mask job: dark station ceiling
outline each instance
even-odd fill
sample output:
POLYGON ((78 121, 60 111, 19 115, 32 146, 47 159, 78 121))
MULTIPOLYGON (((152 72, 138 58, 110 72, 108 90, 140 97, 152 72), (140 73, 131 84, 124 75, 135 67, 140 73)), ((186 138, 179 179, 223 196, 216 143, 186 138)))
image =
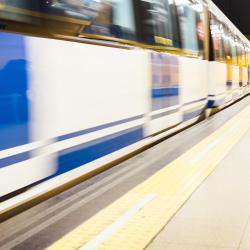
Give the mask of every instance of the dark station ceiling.
POLYGON ((241 31, 242 33, 246 35, 250 35, 250 0, 213 0, 213 1, 227 16, 241 31))

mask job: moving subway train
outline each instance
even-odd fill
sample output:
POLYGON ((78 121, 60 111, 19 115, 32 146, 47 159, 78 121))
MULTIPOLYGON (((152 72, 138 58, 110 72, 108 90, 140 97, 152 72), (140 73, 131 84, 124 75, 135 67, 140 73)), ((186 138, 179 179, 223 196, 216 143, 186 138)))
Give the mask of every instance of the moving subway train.
POLYGON ((69 180, 92 172, 105 165, 202 119, 212 111, 221 109, 249 93, 250 59, 250 43, 211 1, 189 0, 0 0, 0 195, 2 199, 19 190, 52 178, 69 180))

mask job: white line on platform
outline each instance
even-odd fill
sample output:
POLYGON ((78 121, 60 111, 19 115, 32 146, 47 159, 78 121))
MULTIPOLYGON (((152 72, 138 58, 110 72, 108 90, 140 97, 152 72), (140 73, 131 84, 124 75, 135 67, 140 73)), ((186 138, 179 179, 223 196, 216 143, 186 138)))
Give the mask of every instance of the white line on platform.
POLYGON ((155 199, 157 195, 155 193, 151 193, 141 199, 136 205, 131 208, 113 223, 107 227, 102 231, 94 238, 82 247, 81 246, 80 250, 93 250, 95 249, 101 244, 110 236, 118 230, 129 220, 140 210, 144 207, 150 202, 154 199, 155 199))

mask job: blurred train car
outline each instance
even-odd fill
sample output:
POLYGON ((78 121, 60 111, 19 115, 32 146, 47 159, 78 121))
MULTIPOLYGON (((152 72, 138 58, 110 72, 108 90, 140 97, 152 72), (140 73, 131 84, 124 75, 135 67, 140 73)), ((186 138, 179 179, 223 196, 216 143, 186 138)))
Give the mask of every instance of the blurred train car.
POLYGON ((88 174, 105 165, 202 119, 211 111, 220 109, 249 93, 250 43, 211 1, 191 0, 38 0, 31 1, 19 0, 0 0, 0 195, 3 199, 18 190, 52 178, 56 181, 60 178, 68 181, 79 176, 88 174))
POLYGON ((211 2, 209 2, 210 20, 210 42, 211 40, 209 71, 209 97, 208 108, 223 108, 248 93, 249 93, 249 69, 250 63, 249 44, 249 40, 243 36, 240 32, 216 6, 211 2))

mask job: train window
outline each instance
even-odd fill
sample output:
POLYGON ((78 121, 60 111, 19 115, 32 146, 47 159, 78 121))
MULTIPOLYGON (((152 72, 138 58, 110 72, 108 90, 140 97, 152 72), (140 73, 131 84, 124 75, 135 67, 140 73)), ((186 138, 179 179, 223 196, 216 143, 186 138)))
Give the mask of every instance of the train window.
POLYGON ((228 31, 225 26, 224 28, 223 26, 222 30, 223 30, 222 34, 222 38, 224 51, 225 59, 227 63, 230 63, 232 55, 230 45, 228 34, 228 31))
POLYGON ((36 18, 44 19, 48 19, 52 21, 65 21, 80 24, 89 22, 81 22, 82 20, 89 21, 91 14, 87 13, 87 9, 85 8, 84 1, 78 0, 71 0, 73 1, 65 0, 40 0, 42 1, 36 0, 31 1, 23 0, 0 0, 1 7, 0 18, 4 17, 6 19, 10 19, 14 21, 28 22, 32 21, 36 18))
POLYGON ((180 48, 180 40, 178 22, 177 24, 176 9, 173 0, 142 0, 138 2, 138 10, 141 10, 137 14, 138 24, 139 22, 138 29, 138 34, 140 41, 152 45, 157 45, 169 47, 175 47, 180 48))
POLYGON ((241 42, 239 38, 236 38, 236 45, 237 51, 238 65, 240 66, 244 66, 245 64, 245 55, 244 46, 241 42))
POLYGON ((244 45, 244 49, 245 61, 245 65, 243 65, 247 67, 248 63, 247 53, 247 49, 246 45, 244 45))
POLYGON ((243 60, 243 53, 240 39, 237 37, 235 37, 235 41, 237 54, 237 64, 240 66, 242 66, 243 60))
MULTIPOLYGON (((226 51, 224 51, 224 46, 228 43, 228 37, 227 39, 225 32, 224 34, 223 26, 217 19, 213 14, 211 14, 210 19, 210 26, 212 38, 212 42, 214 53, 215 61, 219 61, 224 62, 225 60, 225 54, 224 54, 226 51), (224 41, 224 45, 223 43, 224 41)), ((225 49, 226 50, 226 47, 225 49)))
POLYGON ((247 48, 247 59, 248 65, 250 68, 250 48, 247 48))
POLYGON ((0 11, 0 19, 1 19, 20 22, 25 23, 32 23, 32 17, 31 13, 33 14, 36 12, 32 13, 32 10, 36 10, 36 4, 32 1, 25 1, 19 0, 21 1, 15 0, 0 0, 0 6, 1 4, 0 11))
POLYGON ((172 2, 170 5, 170 12, 172 20, 172 32, 173 46, 176 48, 181 48, 182 46, 180 34, 180 27, 178 17, 178 13, 176 5, 172 2))
POLYGON ((54 34, 71 35, 75 36, 80 29, 84 26, 90 23, 90 16, 95 14, 83 5, 84 1, 76 0, 71 1, 63 0, 34 0, 30 1, 24 0, 0 0, 1 7, 0 10, 0 18, 5 25, 6 23, 6 29, 15 31, 28 33, 47 34, 54 34))
POLYGON ((249 67, 250 65, 250 48, 248 48, 247 52, 248 62, 249 67))
POLYGON ((247 66, 250 66, 250 50, 247 46, 246 48, 246 62, 247 66))
POLYGON ((240 47, 239 41, 237 37, 235 37, 235 44, 237 56, 237 65, 240 65, 241 63, 241 59, 242 55, 240 47))
POLYGON ((237 65, 237 53, 235 40, 234 35, 231 34, 230 39, 230 44, 232 55, 232 64, 237 65))
POLYGON ((242 57, 243 63, 242 61, 244 67, 245 66, 247 65, 246 59, 247 61, 246 56, 246 52, 244 44, 242 42, 241 47, 242 45, 242 49, 243 59, 242 57))
POLYGON ((232 35, 227 27, 228 26, 223 26, 222 29, 223 30, 222 34, 223 46, 224 50, 224 54, 225 60, 226 62, 231 64, 233 59, 235 56, 234 52, 235 53, 232 48, 232 35))
POLYGON ((182 44, 183 49, 190 53, 198 55, 204 56, 205 31, 205 27, 204 12, 203 6, 200 2, 196 1, 186 0, 176 0, 175 2, 177 6, 178 10, 180 25, 182 44))
POLYGON ((132 0, 62 0, 34 0, 30 1, 24 0, 0 0, 2 7, 0 13, 0 18, 2 19, 25 23, 29 23, 30 26, 39 25, 38 30, 52 34, 59 34, 73 36, 80 36, 83 34, 89 34, 109 37, 112 41, 112 37, 124 39, 135 39, 135 26, 132 0))
POLYGON ((248 67, 249 63, 248 53, 248 49, 246 45, 244 46, 245 54, 245 66, 248 67))
POLYGON ((246 66, 247 64, 246 52, 245 47, 242 43, 243 49, 243 56, 244 54, 243 59, 243 66, 246 66))
POLYGON ((91 18, 91 23, 82 30, 82 33, 86 33, 106 36, 129 40, 134 40, 136 36, 135 35, 135 24, 132 0, 103 0, 96 2, 98 1, 85 1, 95 3, 94 6, 95 16, 91 18))

